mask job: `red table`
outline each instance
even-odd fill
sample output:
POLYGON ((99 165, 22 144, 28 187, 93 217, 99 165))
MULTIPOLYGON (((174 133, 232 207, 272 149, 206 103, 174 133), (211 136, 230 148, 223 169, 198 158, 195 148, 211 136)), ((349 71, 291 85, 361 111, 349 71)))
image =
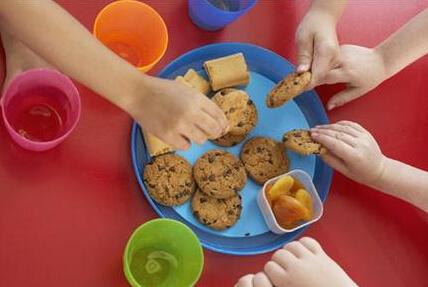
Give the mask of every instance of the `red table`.
MULTIPOLYGON (((10 287, 33 286, 47 287, 54 286, 127 286, 122 270, 122 253, 129 234, 140 224, 156 216, 140 191, 131 168, 130 149, 130 118, 125 114, 84 87, 79 86, 83 105, 82 118, 76 130, 66 142, 54 150, 41 154, 25 152, 12 143, 1 122, 0 127, 0 286, 10 287)), ((318 239, 329 254, 362 286, 428 286, 428 216, 410 205, 357 184, 339 174, 335 174, 324 217, 305 234, 318 239)), ((347 119, 359 122, 372 132, 387 155, 424 169, 428 170, 428 96, 428 56, 412 65, 361 99, 328 114, 332 121, 347 119)), ((201 31, 192 25, 187 15, 187 1, 153 0, 147 2, 160 12, 169 27, 170 43, 167 54, 154 72, 185 51, 210 43, 228 41, 248 42, 263 46, 293 60, 296 52, 293 39, 296 26, 308 7, 308 1, 282 1, 262 0, 249 14, 220 32, 212 33, 201 31)), ((341 42, 371 46, 375 45, 428 5, 428 1, 355 0, 350 2, 338 28, 341 42)), ((260 270, 271 254, 243 257, 231 256, 205 251, 205 269, 198 286, 232 286, 241 275, 260 270)), ((62 1, 60 3, 90 30, 97 11, 110 1, 62 1)), ((336 87, 320 87, 318 91, 324 102, 336 91, 336 87)))

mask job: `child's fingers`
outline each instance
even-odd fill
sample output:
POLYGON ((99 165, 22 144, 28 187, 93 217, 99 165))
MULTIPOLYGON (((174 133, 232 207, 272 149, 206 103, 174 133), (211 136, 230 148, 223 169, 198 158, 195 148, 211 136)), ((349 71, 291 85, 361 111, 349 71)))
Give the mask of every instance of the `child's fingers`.
POLYGON ((364 133, 368 133, 368 131, 363 127, 357 123, 356 122, 348 121, 340 121, 336 124, 345 125, 343 126, 348 126, 356 130, 364 133))
MULTIPOLYGON (((284 246, 283 249, 284 250, 288 251, 296 258, 301 258, 308 254, 309 252, 305 246, 301 243, 298 241, 292 241, 284 246)), ((290 264, 290 260, 295 259, 293 258, 286 258, 284 253, 277 257, 279 257, 279 259, 289 259, 287 262, 283 262, 286 264, 290 264)), ((283 266, 280 262, 277 262, 282 266, 283 266)), ((284 266, 284 267, 288 267, 286 266, 284 266)))
POLYGON ((208 137, 214 139, 218 137, 222 134, 223 131, 218 122, 216 121, 209 115, 206 113, 202 112, 197 115, 197 116, 195 124, 201 129, 203 130, 208 137))
POLYGON ((330 99, 327 104, 327 109, 330 110, 335 109, 333 108, 339 107, 359 97, 363 94, 363 92, 360 88, 350 87, 349 87, 345 89, 345 90, 338 93, 331 98, 330 99))
POLYGON ((304 72, 310 70, 313 54, 313 36, 312 34, 308 34, 298 33, 296 40, 297 47, 298 51, 297 61, 298 65, 297 68, 297 72, 304 72))
POLYGON ((205 132, 198 127, 196 126, 192 126, 194 127, 189 127, 185 135, 187 138, 196 143, 200 145, 204 143, 208 138, 205 132))
POLYGON ((350 157, 355 151, 355 149, 351 147, 351 146, 340 140, 336 138, 329 135, 316 132, 311 132, 311 136, 314 140, 322 145, 328 149, 328 153, 329 153, 338 157, 342 159, 346 159, 350 157))
POLYGON ((285 270, 289 270, 290 267, 297 262, 298 258, 293 253, 288 250, 282 249, 280 249, 274 253, 271 260, 272 261, 276 263, 280 266, 285 270))
POLYGON ((222 131, 226 129, 228 125, 228 121, 224 113, 216 104, 206 97, 204 96, 202 108, 203 112, 204 111, 209 115, 217 122, 220 127, 222 131))
POLYGON ((310 237, 304 237, 298 240, 303 245, 309 250, 313 253, 315 254, 323 250, 320 244, 314 239, 310 237))
POLYGON ((337 50, 334 45, 325 43, 318 45, 315 42, 315 47, 312 66, 311 70, 312 74, 311 84, 310 85, 312 88, 322 83, 325 77, 330 70, 335 67, 337 55, 337 50))
POLYGON ((252 274, 248 274, 242 277, 241 277, 237 283, 234 287, 253 287, 253 281, 254 275, 252 274))
POLYGON ((312 129, 311 130, 311 136, 313 137, 319 134, 329 136, 334 138, 352 147, 355 147, 357 143, 356 142, 356 138, 346 133, 329 128, 323 128, 325 129, 319 128, 314 128, 312 129))
POLYGON ((343 70, 344 69, 338 68, 336 69, 330 70, 325 77, 323 81, 323 84, 329 84, 344 83, 348 82, 348 78, 345 74, 343 70))
POLYGON ((347 134, 353 137, 357 137, 362 133, 350 126, 339 124, 341 123, 336 123, 334 124, 322 125, 318 125, 314 127, 314 130, 318 130, 323 129, 323 130, 327 129, 332 130, 346 134, 347 134))
POLYGON ((181 135, 177 134, 173 135, 162 136, 164 135, 158 136, 159 139, 163 141, 169 145, 173 148, 177 150, 186 150, 190 147, 191 143, 187 138, 181 135))
POLYGON ((270 261, 265 264, 264 269, 265 274, 267 275, 274 286, 282 286, 283 283, 286 282, 287 278, 287 271, 282 268, 279 264, 273 261, 270 261))
POLYGON ((256 287, 272 287, 272 285, 269 279, 264 272, 260 272, 256 274, 255 274, 253 278, 253 286, 256 287))

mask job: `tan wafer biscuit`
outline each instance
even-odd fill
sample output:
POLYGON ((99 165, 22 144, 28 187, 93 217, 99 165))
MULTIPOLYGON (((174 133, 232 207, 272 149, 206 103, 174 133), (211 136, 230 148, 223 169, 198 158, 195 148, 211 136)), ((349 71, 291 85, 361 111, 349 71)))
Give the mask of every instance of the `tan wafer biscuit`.
POLYGON ((288 75, 281 81, 271 90, 267 96, 266 100, 266 104, 269 108, 273 108, 278 107, 282 105, 288 101, 301 94, 309 83, 311 79, 311 72, 304 72, 299 74, 297 73, 292 73, 288 75))
POLYGON ((212 89, 215 91, 228 87, 232 87, 240 85, 245 85, 249 83, 250 77, 248 70, 248 68, 242 53, 239 53, 228 56, 207 61, 204 63, 204 67, 209 77, 212 89))
POLYGON ((312 139, 309 131, 301 129, 296 129, 288 132, 283 135, 283 141, 285 146, 289 149, 295 152, 303 155, 318 154, 325 154, 328 150, 320 144, 316 142, 312 139))
POLYGON ((162 141, 153 135, 147 132, 144 132, 144 139, 148 150, 151 157, 153 157, 168 153, 173 151, 172 147, 162 141))
POLYGON ((183 78, 193 87, 202 93, 206 95, 208 95, 211 91, 211 87, 209 82, 195 71, 196 70, 190 69, 186 72, 186 73, 183 78))

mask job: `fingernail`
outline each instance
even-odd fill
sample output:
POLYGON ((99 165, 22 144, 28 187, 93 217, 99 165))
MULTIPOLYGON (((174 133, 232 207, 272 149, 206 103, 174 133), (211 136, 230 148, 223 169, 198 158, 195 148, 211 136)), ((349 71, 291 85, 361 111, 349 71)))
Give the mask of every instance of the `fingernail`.
POLYGON ((297 68, 297 72, 304 72, 309 70, 309 65, 307 64, 300 64, 297 68))
POLYGON ((327 108, 329 111, 335 108, 336 107, 335 104, 328 104, 327 108))

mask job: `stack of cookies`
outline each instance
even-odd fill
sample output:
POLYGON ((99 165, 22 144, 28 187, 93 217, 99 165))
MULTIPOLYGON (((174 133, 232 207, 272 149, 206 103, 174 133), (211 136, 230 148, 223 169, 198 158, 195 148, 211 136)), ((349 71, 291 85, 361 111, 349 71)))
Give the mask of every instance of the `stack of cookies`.
POLYGON ((228 228, 235 224, 240 217, 242 208, 240 192, 246 184, 247 176, 244 166, 240 160, 230 153, 222 150, 211 150, 201 156, 196 162, 193 168, 193 172, 198 188, 192 200, 192 209, 195 216, 200 222, 212 228, 219 230, 228 228))

